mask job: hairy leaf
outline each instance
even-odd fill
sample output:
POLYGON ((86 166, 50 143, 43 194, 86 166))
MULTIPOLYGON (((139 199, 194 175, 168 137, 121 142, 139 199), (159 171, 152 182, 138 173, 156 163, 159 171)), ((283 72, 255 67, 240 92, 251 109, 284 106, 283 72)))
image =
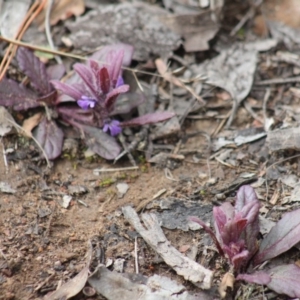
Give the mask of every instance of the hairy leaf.
POLYGON ((93 98, 97 99, 98 95, 102 94, 101 93, 100 86, 98 90, 98 88, 95 81, 94 75, 91 68, 88 67, 80 63, 76 63, 73 67, 74 69, 79 75, 82 80, 83 81, 93 97, 93 98))
POLYGON ((57 92, 56 90, 52 90, 51 92, 38 98, 37 101, 43 103, 44 103, 50 106, 55 104, 57 97, 57 92))
POLYGON ((50 93, 52 89, 49 80, 46 70, 45 65, 35 56, 33 52, 23 47, 20 47, 17 54, 17 58, 20 69, 29 77, 31 81, 31 85, 42 95, 50 93))
POLYGON ((254 259, 255 264, 259 264, 265 261, 275 257, 285 252, 291 248, 300 241, 300 209, 284 214, 281 220, 279 220, 276 224, 262 241, 260 245, 259 250, 254 259))
POLYGON ((113 111, 114 109, 115 103, 117 98, 120 94, 125 93, 129 90, 129 85, 125 85, 125 84, 121 86, 115 88, 107 94, 107 96, 105 100, 105 106, 109 113, 113 111))
POLYGON ((96 84, 99 86, 101 86, 101 89, 103 93, 107 94, 109 92, 110 84, 110 78, 108 73, 107 68, 103 67, 97 73, 97 80, 100 82, 96 84))
POLYGON ((3 78, 0 82, 0 105, 3 106, 10 107, 17 111, 24 110, 40 106, 40 104, 36 101, 37 97, 36 94, 20 85, 14 81, 9 79, 3 78))
POLYGON ((69 96, 74 100, 79 100, 83 94, 75 87, 73 85, 69 85, 56 80, 52 80, 51 82, 52 84, 56 89, 69 96))
POLYGON ((40 144, 43 148, 49 160, 52 160, 56 158, 60 155, 62 150, 63 142, 64 135, 62 130, 58 127, 54 121, 50 120, 49 122, 45 116, 38 126, 35 131, 35 137, 40 144))
POLYGON ((281 265, 273 268, 267 271, 271 278, 271 281, 267 284, 268 288, 272 289, 279 294, 285 294, 293 298, 300 298, 300 268, 292 263, 287 265, 281 265))
POLYGON ((162 112, 159 112, 151 113, 135 118, 132 119, 128 121, 122 122, 120 125, 124 127, 125 126, 139 126, 143 125, 156 123, 164 121, 169 119, 176 115, 174 114, 176 113, 166 111, 162 112))
POLYGON ((242 280, 250 283, 254 283, 258 284, 265 285, 269 284, 271 282, 271 278, 269 274, 267 272, 261 271, 259 271, 252 274, 239 274, 236 278, 236 280, 242 280))
POLYGON ((255 254, 258 248, 257 239, 259 232, 259 213, 260 203, 257 198, 256 194, 253 188, 248 185, 243 185, 238 191, 235 204, 235 210, 240 213, 242 217, 247 219, 247 225, 246 229, 241 236, 246 242, 246 247, 249 252, 250 258, 255 254))
POLYGON ((102 131, 101 129, 94 127, 82 125, 81 126, 86 135, 85 142, 91 149, 93 151, 102 157, 110 160, 116 158, 120 152, 120 147, 115 139, 102 131))
POLYGON ((241 186, 237 193, 236 197, 235 208, 237 211, 241 211, 244 206, 249 203, 257 200, 256 194, 254 190, 251 186, 247 185, 243 185, 245 186, 241 186))
POLYGON ((92 110, 84 110, 78 107, 79 106, 69 105, 65 105, 57 108, 57 111, 63 120, 64 120, 70 124, 74 124, 71 122, 73 121, 93 126, 95 122, 94 119, 94 115, 92 110))
POLYGON ((93 54, 90 58, 91 59, 95 60, 100 62, 100 63, 105 61, 107 57, 108 53, 110 53, 112 51, 123 51, 124 55, 123 56, 123 60, 122 65, 125 66, 129 66, 131 63, 132 58, 134 50, 133 46, 126 44, 125 44, 119 43, 121 44, 117 44, 109 45, 105 46, 93 54))

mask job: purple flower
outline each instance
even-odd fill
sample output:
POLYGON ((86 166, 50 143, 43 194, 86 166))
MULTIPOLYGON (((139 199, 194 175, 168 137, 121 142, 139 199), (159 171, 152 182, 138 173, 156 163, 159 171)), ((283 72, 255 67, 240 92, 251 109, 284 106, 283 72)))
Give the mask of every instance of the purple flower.
POLYGON ((243 186, 238 190, 235 208, 228 202, 223 203, 222 205, 213 209, 214 225, 216 234, 202 221, 195 217, 189 218, 201 225, 212 237, 220 253, 226 255, 229 261, 233 266, 235 270, 240 270, 241 267, 245 266, 257 250, 257 237, 259 230, 259 223, 258 219, 260 203, 257 199, 255 192, 251 186, 243 186))
POLYGON ((82 109, 87 110, 89 108, 94 108, 95 106, 96 100, 90 98, 86 96, 82 96, 77 102, 77 103, 82 109))
MULTIPOLYGON (((80 107, 85 110, 92 109, 93 118, 87 118, 85 124, 95 126, 102 128, 105 124, 110 122, 109 116, 113 113, 117 97, 121 94, 125 93, 129 90, 129 86, 125 84, 121 75, 121 69, 123 58, 123 50, 118 51, 110 51, 106 58, 106 63, 101 64, 91 59, 87 62, 87 65, 79 63, 74 65, 74 69, 80 77, 80 82, 73 84, 66 84, 55 80, 51 81, 55 88, 74 99, 80 107)), ((80 120, 81 124, 83 121, 82 114, 73 117, 76 120, 80 120)), ((110 130, 112 134, 116 130, 110 130)))
POLYGON ((111 136, 115 136, 119 134, 120 132, 121 134, 122 128, 120 126, 120 122, 116 120, 111 120, 113 121, 107 122, 105 123, 103 127, 103 131, 106 132, 110 131, 111 136))

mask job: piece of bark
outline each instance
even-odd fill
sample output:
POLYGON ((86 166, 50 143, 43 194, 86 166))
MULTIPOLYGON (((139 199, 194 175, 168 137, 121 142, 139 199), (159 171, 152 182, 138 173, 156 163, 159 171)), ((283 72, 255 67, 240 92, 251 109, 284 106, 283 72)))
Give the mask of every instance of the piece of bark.
POLYGON ((267 137, 267 142, 270 150, 272 151, 285 150, 287 149, 300 150, 300 131, 298 126, 294 128, 280 129, 272 131, 269 131, 267 137))
POLYGON ((121 274, 113 271, 109 271, 104 265, 100 265, 93 275, 88 279, 88 283, 100 294, 109 300, 130 300, 134 299, 145 300, 176 300, 195 300, 199 299, 206 300, 210 300, 215 299, 210 291, 208 292, 201 291, 196 294, 191 294, 187 292, 184 286, 164 276, 154 275, 148 278, 140 274, 121 274))
POLYGON ((142 214, 141 218, 144 223, 145 228, 141 223, 137 214, 133 208, 128 206, 122 208, 122 211, 125 217, 129 222, 142 237, 152 249, 158 253, 162 257, 166 264, 173 268, 177 274, 183 276, 185 279, 190 281, 197 286, 203 289, 207 289, 211 288, 213 276, 213 272, 205 268, 182 254, 172 246, 165 236, 161 228, 155 215, 153 214, 142 214))

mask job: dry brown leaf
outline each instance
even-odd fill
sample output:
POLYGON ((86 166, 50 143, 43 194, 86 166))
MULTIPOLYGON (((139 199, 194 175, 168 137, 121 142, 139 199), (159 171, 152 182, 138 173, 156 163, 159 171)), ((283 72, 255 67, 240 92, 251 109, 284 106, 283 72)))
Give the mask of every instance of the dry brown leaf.
POLYGON ((25 120, 24 121, 22 126, 24 135, 28 137, 32 137, 32 132, 31 134, 32 129, 38 125, 41 119, 43 113, 39 112, 29 118, 25 120))
POLYGON ((89 247, 87 251, 87 257, 86 266, 74 277, 55 291, 51 293, 46 295, 43 299, 45 300, 68 299, 76 295, 82 290, 86 283, 88 278, 89 271, 89 267, 92 257, 92 246, 90 241, 89 243, 89 247))
POLYGON ((224 276, 221 283, 220 284, 218 288, 219 293, 222 299, 226 297, 228 290, 229 289, 233 290, 235 279, 234 275, 232 273, 228 272, 224 275, 224 276))
MULTIPOLYGON (((219 22, 215 20, 216 16, 209 11, 199 13, 195 14, 194 12, 189 14, 182 14, 172 15, 168 17, 161 18, 161 21, 168 26, 171 30, 184 37, 184 47, 187 52, 204 51, 209 49, 209 41, 215 36, 219 29, 219 22)), ((222 10, 219 7, 218 11, 222 10)))
POLYGON ((166 80, 173 84, 186 90, 193 95, 196 99, 202 103, 204 103, 203 98, 196 94, 194 90, 187 86, 182 83, 182 81, 181 81, 170 73, 168 72, 166 64, 164 63, 162 59, 159 58, 155 60, 155 64, 160 75, 166 80))
POLYGON ((300 28, 300 11, 299 0, 264 0, 262 6, 262 15, 257 16, 254 23, 254 32, 261 36, 267 36, 268 32, 266 21, 274 21, 279 22, 285 25, 295 29, 300 28))
MULTIPOLYGON (((85 10, 85 5, 84 0, 55 0, 51 10, 50 19, 50 24, 53 25, 57 24, 60 20, 65 20, 69 18, 74 15, 77 16, 82 15, 85 10)), ((48 8, 44 8, 46 9, 36 18, 36 20, 40 29, 44 29, 45 11, 48 8)))

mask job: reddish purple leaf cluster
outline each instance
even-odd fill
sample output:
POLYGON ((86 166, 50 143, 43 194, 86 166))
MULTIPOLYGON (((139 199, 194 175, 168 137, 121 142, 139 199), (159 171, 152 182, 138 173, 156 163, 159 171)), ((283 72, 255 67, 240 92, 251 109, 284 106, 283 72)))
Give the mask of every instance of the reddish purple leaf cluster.
MULTIPOLYGON (((209 233, 213 235, 213 239, 217 244, 220 254, 225 254, 236 271, 240 271, 241 267, 246 266, 248 262, 257 250, 257 245, 256 238, 259 232, 259 222, 258 217, 260 204, 256 197, 254 190, 249 186, 242 186, 238 192, 235 207, 234 207, 228 202, 223 203, 220 207, 214 207, 213 212, 216 235, 211 231, 209 233)), ((192 217, 191 220, 203 225, 202 221, 195 217, 192 217)))
POLYGON ((294 264, 277 266, 265 271, 261 271, 250 274, 239 274, 242 269, 244 270, 250 263, 255 266, 265 261, 273 258, 287 251, 300 241, 300 209, 285 214, 280 221, 276 224, 262 241, 258 248, 257 236, 259 232, 259 223, 258 218, 260 205, 254 190, 251 186, 242 186, 238 191, 234 209, 230 203, 224 203, 219 207, 213 207, 214 225, 216 234, 202 221, 195 217, 189 219, 198 223, 211 235, 221 255, 225 255, 232 266, 238 275, 236 279, 259 284, 266 285, 271 289, 280 294, 285 294, 291 297, 300 297, 300 268, 294 264))
MULTIPOLYGON (((105 133, 109 131, 112 136, 118 135, 121 131, 120 123, 115 120, 111 120, 110 117, 114 110, 117 98, 120 94, 128 92, 129 86, 125 84, 121 76, 121 69, 124 53, 121 49, 118 51, 111 51, 107 56, 107 62, 110 64, 100 64, 94 60, 90 59, 86 65, 78 63, 74 65, 74 69, 81 79, 80 81, 72 84, 66 84, 56 80, 52 81, 52 83, 56 89, 60 90, 64 94, 70 96, 84 110, 91 110, 90 112, 93 116, 93 118, 82 118, 83 114, 78 111, 80 115, 76 115, 73 111, 72 118, 74 122, 78 121, 78 122, 102 128, 104 128, 105 133)), ((89 116, 88 112, 85 116, 89 116)))
POLYGON ((96 59, 100 58, 106 62, 99 63, 91 58, 86 64, 77 63, 73 66, 78 76, 73 76, 72 83, 63 83, 57 80, 62 76, 62 68, 58 65, 47 70, 44 64, 30 51, 24 48, 20 48, 17 55, 17 59, 21 70, 27 75, 30 80, 31 88, 25 87, 12 80, 4 79, 0 82, 0 105, 6 106, 18 111, 47 106, 47 112, 35 130, 35 136, 44 149, 49 159, 54 159, 61 154, 64 134, 62 129, 58 125, 62 121, 76 127, 83 135, 85 143, 97 154, 107 159, 115 159, 120 152, 120 146, 114 137, 122 131, 122 126, 130 126, 150 124, 166 120, 174 116, 172 112, 158 112, 141 116, 123 123, 110 117, 128 112, 142 102, 134 100, 128 106, 118 106, 117 99, 120 94, 128 92, 129 86, 124 84, 121 67, 124 62, 124 51, 126 51, 125 60, 126 64, 130 64, 133 51, 132 46, 123 45, 105 47, 92 56, 96 59), (59 96, 56 89, 61 91, 59 96))

